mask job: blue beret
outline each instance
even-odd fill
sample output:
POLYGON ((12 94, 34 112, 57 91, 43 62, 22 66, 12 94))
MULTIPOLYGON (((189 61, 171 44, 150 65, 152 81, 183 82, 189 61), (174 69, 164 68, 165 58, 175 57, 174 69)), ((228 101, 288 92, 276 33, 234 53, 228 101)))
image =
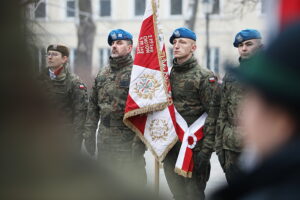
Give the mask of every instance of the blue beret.
POLYGON ((261 39, 261 35, 257 30, 253 29, 247 29, 243 30, 236 34, 235 39, 233 45, 234 47, 238 47, 238 44, 247 40, 254 39, 261 39))
POLYGON ((169 40, 171 44, 173 44, 173 40, 176 38, 188 38, 193 40, 196 41, 196 34, 192 31, 189 29, 185 28, 181 27, 183 28, 179 28, 175 29, 171 37, 170 36, 170 40, 169 40))
POLYGON ((108 43, 111 47, 112 42, 116 40, 131 40, 132 42, 133 35, 128 32, 124 30, 120 29, 115 29, 117 30, 113 30, 109 33, 108 38, 108 43))

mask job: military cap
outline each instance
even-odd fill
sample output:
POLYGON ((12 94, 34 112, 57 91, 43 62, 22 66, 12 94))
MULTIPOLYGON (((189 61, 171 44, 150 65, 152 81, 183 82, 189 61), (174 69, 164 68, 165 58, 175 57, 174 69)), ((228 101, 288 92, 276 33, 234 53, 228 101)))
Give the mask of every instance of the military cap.
POLYGON ((238 78, 247 85, 257 90, 266 97, 270 98, 275 102, 277 102, 287 106, 292 106, 300 109, 300 68, 299 63, 300 51, 298 51, 300 44, 300 23, 298 22, 282 31, 266 48, 247 62, 241 63, 240 68, 228 68, 238 78))
POLYGON ((132 41, 133 37, 132 34, 122 29, 116 29, 114 30, 113 30, 109 33, 108 38, 108 43, 111 47, 113 41, 120 40, 128 40, 132 41))
POLYGON ((235 37, 233 45, 234 47, 238 47, 238 44, 247 40, 254 39, 261 39, 261 33, 254 29, 246 29, 244 30, 243 30, 237 33, 235 37))
POLYGON ((173 44, 173 40, 176 38, 188 38, 193 40, 196 41, 196 34, 192 31, 189 29, 183 27, 175 29, 172 35, 169 40, 171 44, 173 44))
POLYGON ((56 51, 60 52, 63 56, 65 56, 69 57, 69 51, 68 47, 64 46, 65 45, 56 44, 52 44, 48 46, 47 51, 48 52, 49 50, 56 51))

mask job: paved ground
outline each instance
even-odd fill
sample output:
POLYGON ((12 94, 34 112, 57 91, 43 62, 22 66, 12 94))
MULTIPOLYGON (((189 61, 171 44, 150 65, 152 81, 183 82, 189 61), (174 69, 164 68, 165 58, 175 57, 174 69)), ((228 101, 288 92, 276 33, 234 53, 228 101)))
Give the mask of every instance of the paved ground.
MULTIPOLYGON (((226 182, 224 173, 219 164, 218 159, 215 153, 212 155, 211 162, 211 173, 210 178, 208 182, 206 190, 206 194, 208 195, 215 189, 226 182)), ((154 177, 154 158, 151 153, 151 152, 147 151, 145 154, 146 162, 146 166, 148 181, 148 186, 153 189, 154 177)), ((160 168, 160 193, 164 194, 170 199, 172 199, 172 195, 167 184, 164 173, 163 168, 160 168)))

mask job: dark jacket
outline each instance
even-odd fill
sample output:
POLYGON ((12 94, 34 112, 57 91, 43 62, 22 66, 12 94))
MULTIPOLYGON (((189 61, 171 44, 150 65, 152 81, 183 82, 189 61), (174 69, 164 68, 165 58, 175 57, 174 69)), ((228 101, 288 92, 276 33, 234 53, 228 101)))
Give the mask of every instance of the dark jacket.
POLYGON ((255 169, 251 172, 247 174, 241 176, 233 182, 231 186, 224 187, 215 193, 210 199, 216 200, 227 199, 233 200, 237 199, 248 200, 275 200, 288 199, 286 200, 300 199, 300 136, 292 140, 271 156, 255 169))

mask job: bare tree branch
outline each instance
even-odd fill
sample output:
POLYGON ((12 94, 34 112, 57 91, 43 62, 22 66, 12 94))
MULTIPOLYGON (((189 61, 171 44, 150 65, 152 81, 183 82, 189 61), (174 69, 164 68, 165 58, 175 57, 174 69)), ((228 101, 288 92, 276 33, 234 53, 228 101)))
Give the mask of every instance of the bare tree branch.
POLYGON ((79 17, 79 24, 77 28, 77 34, 78 38, 77 49, 75 60, 75 73, 77 73, 85 82, 89 82, 91 80, 90 75, 91 77, 92 65, 92 59, 94 43, 94 39, 96 30, 96 26, 93 20, 92 15, 92 4, 91 0, 79 0, 78 2, 79 12, 89 13, 85 15, 80 14, 79 17))
POLYGON ((187 19, 185 21, 185 27, 186 27, 194 31, 196 20, 198 9, 199 0, 191 0, 189 1, 188 14, 187 19))
POLYGON ((243 17, 245 13, 250 12, 251 12, 255 9, 257 5, 261 0, 227 0, 228 4, 229 4, 233 7, 228 11, 237 16, 243 17))

